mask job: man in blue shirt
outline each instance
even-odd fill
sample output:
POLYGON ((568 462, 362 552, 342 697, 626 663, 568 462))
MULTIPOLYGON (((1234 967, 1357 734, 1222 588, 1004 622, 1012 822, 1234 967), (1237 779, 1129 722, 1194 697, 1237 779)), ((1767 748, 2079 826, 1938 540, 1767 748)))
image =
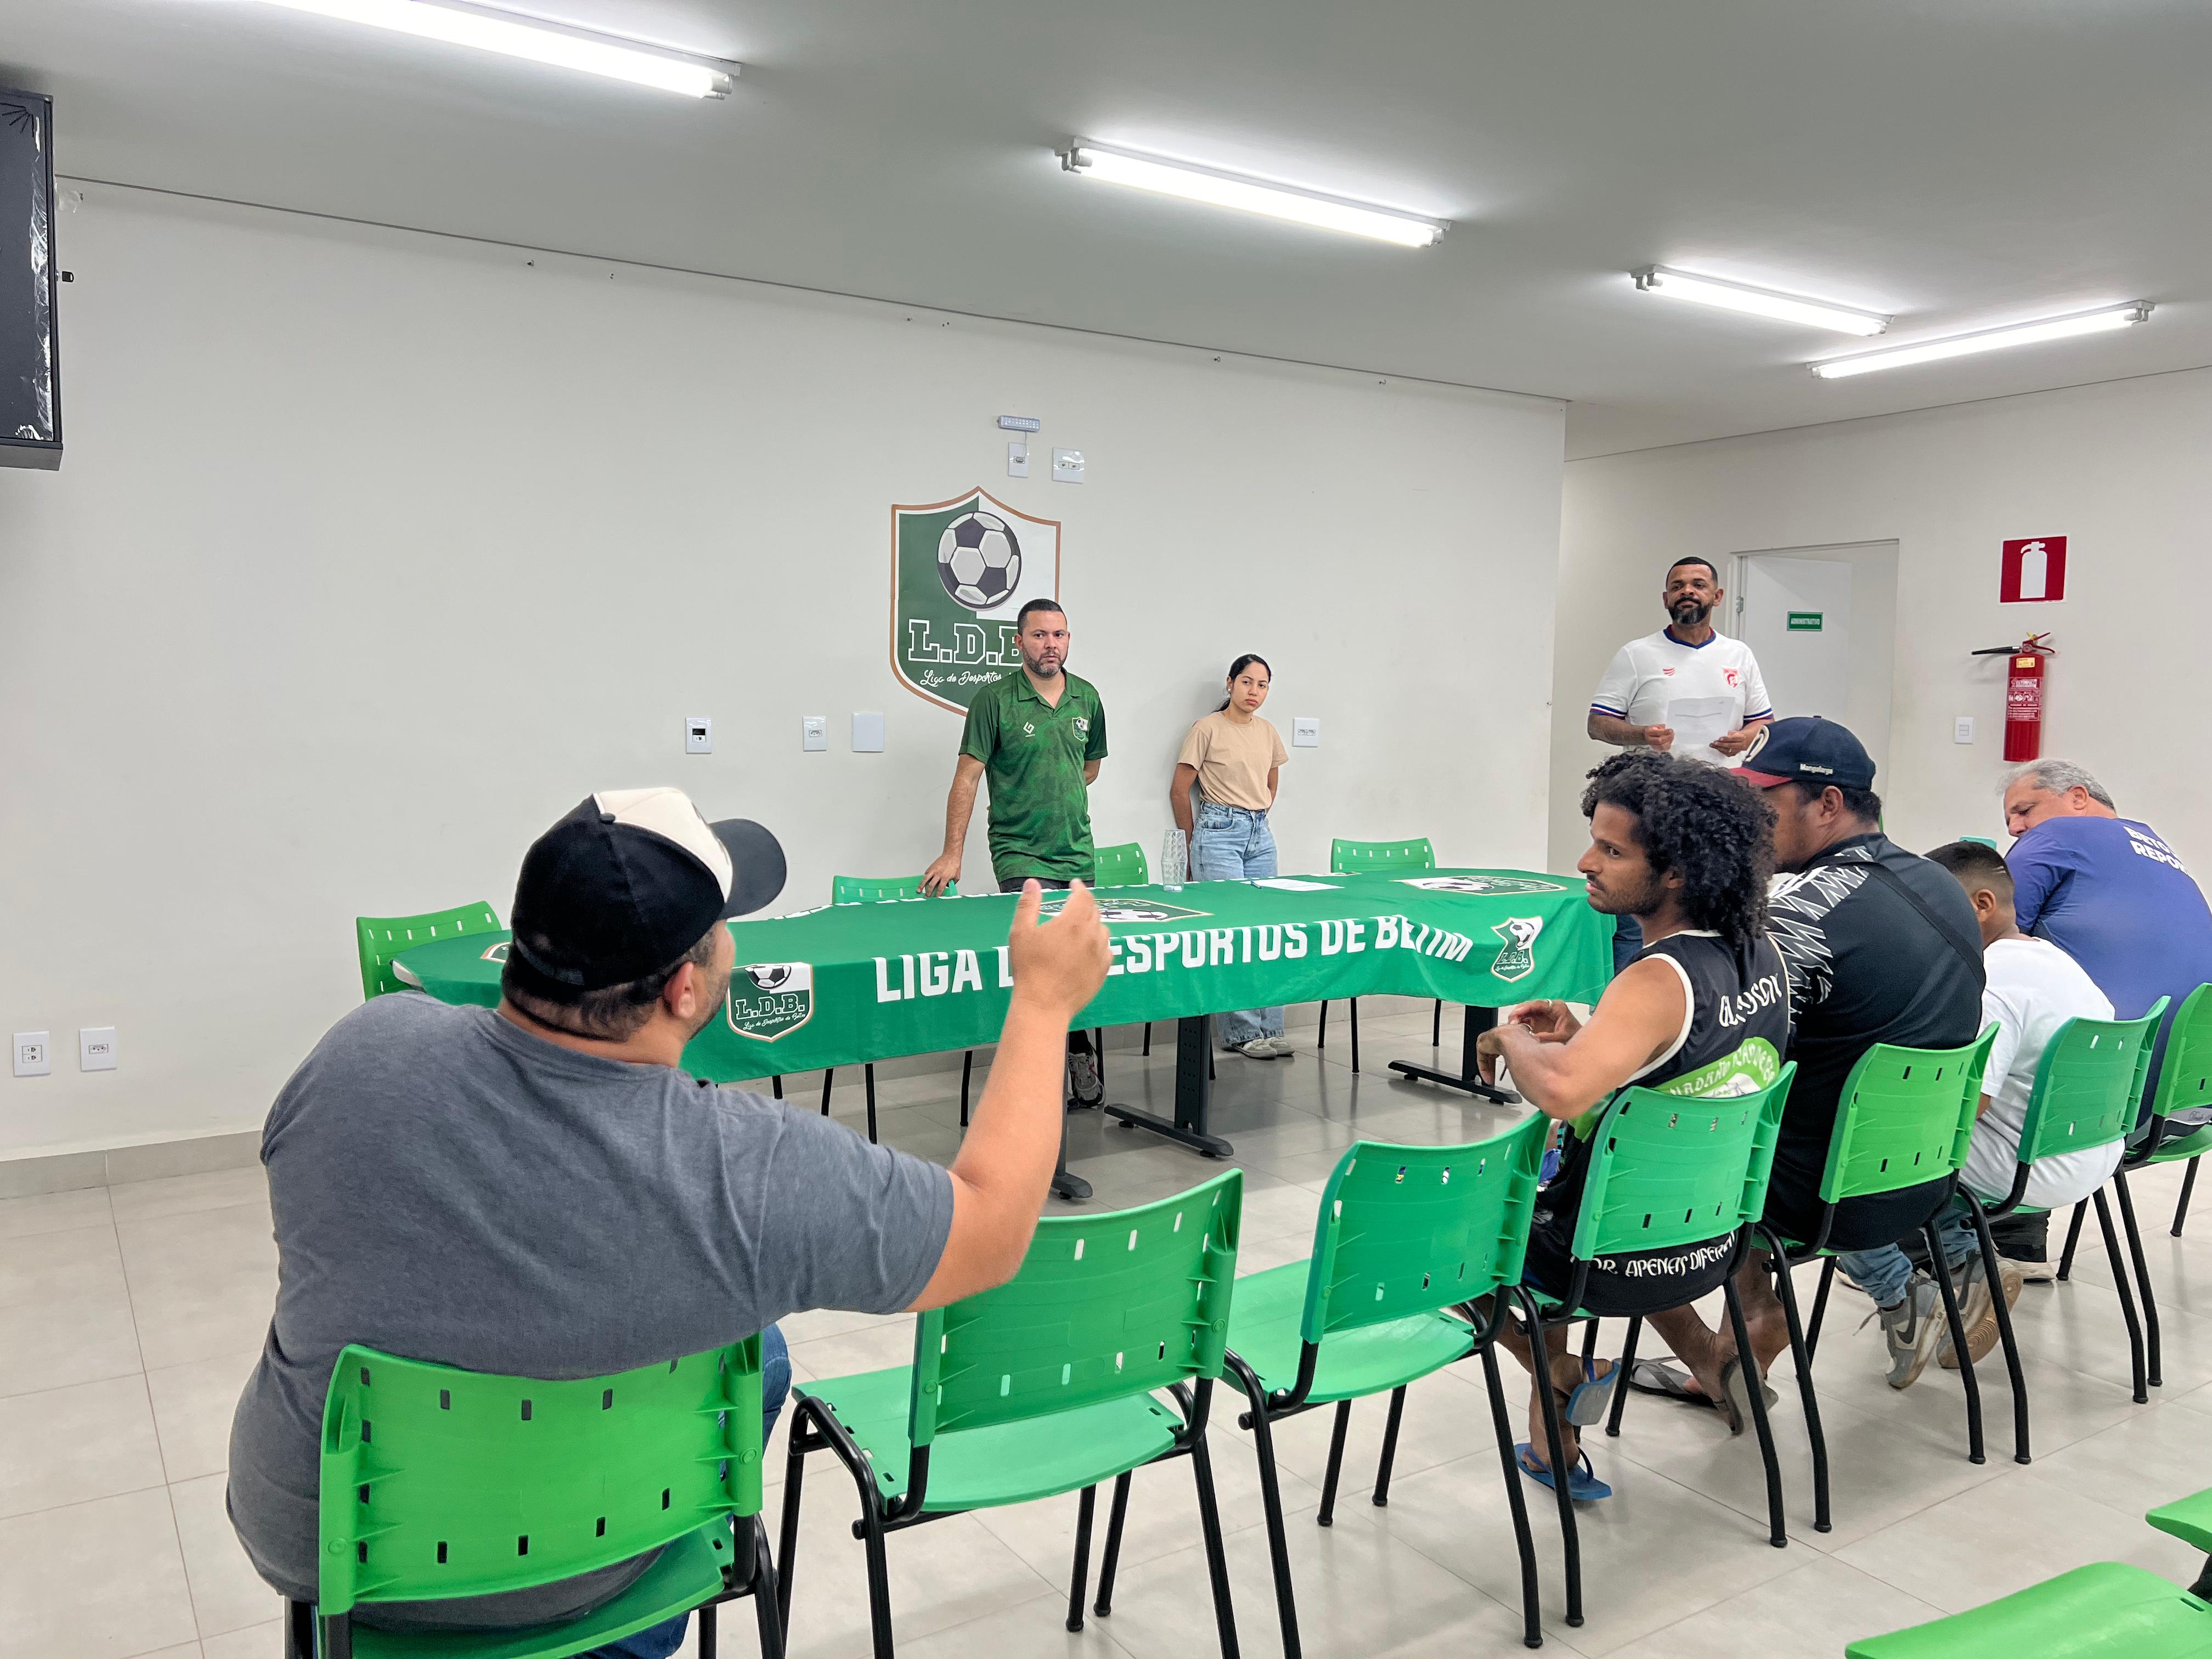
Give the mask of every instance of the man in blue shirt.
MULTIPOLYGON (((2119 817, 2110 793, 2083 768, 2069 761, 2043 760, 2023 766, 2012 778, 2003 796, 2008 830, 2018 838, 2006 860, 2014 880, 2018 925, 2024 932, 2058 945, 2081 966, 2111 1000, 2118 1018, 2141 1018, 2161 995, 2171 999, 2166 1024, 2159 1031, 2145 1095, 2156 1086, 2173 1010, 2200 984, 2212 981, 2212 908, 2176 854, 2147 824, 2119 817)), ((2197 1110, 2181 1116, 2197 1121, 2208 1115, 2197 1110)))

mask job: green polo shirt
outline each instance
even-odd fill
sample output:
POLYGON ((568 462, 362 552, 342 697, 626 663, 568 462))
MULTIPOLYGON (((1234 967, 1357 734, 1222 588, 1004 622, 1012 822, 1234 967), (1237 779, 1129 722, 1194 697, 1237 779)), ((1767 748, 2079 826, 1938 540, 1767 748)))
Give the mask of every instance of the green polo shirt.
POLYGON ((988 784, 988 844, 995 876, 1000 882, 1032 876, 1054 880, 1093 879, 1095 861, 1084 766, 1108 755, 1103 704, 1091 684, 1063 671, 1065 684, 1056 707, 1038 696, 1024 671, 1018 668, 977 693, 968 711, 960 751, 983 763, 988 784))

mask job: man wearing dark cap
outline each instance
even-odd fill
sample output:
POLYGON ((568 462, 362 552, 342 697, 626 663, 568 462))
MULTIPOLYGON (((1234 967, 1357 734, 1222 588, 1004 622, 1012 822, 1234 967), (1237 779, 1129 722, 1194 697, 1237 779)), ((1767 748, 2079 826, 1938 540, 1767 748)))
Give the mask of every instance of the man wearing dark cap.
MULTIPOLYGON (((1768 927, 1789 970, 1793 1029, 1788 1055, 1798 1067, 1781 1123, 1765 1218, 1786 1239, 1808 1243, 1816 1236, 1823 1207, 1819 1192, 1843 1087, 1854 1064, 1875 1043, 1944 1049, 1972 1043, 1979 1031, 1984 977, 1979 926, 1961 888, 1946 870, 1897 846, 1880 831, 1874 763, 1851 732, 1817 716, 1776 720, 1757 735, 1735 771, 1763 793, 1776 811, 1775 867, 1780 875, 1768 902, 1768 927)), ((1736 1427, 1746 1406, 1729 1344, 1686 1308, 1652 1319, 1697 1381, 1656 1365, 1631 1381, 1664 1391, 1717 1397, 1724 1367, 1730 1372, 1725 1413, 1736 1427)), ((1944 1203, 1948 1176, 1911 1187, 1841 1204, 1827 1244, 1841 1251, 1868 1249, 1911 1236, 1944 1203)), ((1942 1336, 1942 1316, 1933 1280, 1917 1279, 1896 1307, 1880 1310, 1893 1377, 1917 1374, 1942 1336)), ((1762 1257, 1746 1267, 1739 1279, 1761 1375, 1787 1345, 1786 1328, 1762 1257)), ((1970 1295, 1981 1267, 1978 1256, 1968 1265, 1970 1295)))
MULTIPOLYGON (((279 1093, 263 1137, 281 1278, 270 1334, 233 1423, 228 1501, 241 1542, 261 1575, 289 1598, 312 1601, 317 1579, 319 1425, 335 1356, 349 1343, 479 1371, 557 1379, 601 1376, 691 1354, 762 1331, 769 1416, 779 1407, 790 1371, 776 1318, 815 1306, 883 1313, 939 1306, 1005 1281, 1019 1265, 1042 1203, 1060 1137, 1061 1056, 1068 1021, 1103 982, 1109 951, 1095 906, 1081 890, 1043 927, 1035 885, 1024 891, 1009 945, 1014 987, 991 1079, 951 1170, 868 1143, 832 1121, 693 1079, 678 1068, 685 1044, 722 1006, 735 955, 725 919, 760 908, 781 890, 784 858, 769 831, 740 819, 710 825, 680 790, 605 791, 578 805, 526 854, 513 907, 514 936, 495 1011, 401 994, 375 998, 333 1027, 279 1093)), ((526 1593, 362 1607, 360 1621, 398 1629, 505 1629, 574 1618, 626 1587, 650 1562, 646 1557, 526 1593)), ((599 1650, 605 1659, 662 1659, 683 1640, 682 1619, 599 1650)))

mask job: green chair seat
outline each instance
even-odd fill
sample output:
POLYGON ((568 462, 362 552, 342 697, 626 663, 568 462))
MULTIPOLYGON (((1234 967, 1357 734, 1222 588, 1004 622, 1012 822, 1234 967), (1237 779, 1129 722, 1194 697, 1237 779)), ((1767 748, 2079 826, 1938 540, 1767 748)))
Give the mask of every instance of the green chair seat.
POLYGON ((2212 1152, 2212 1124, 2207 1124, 2186 1136, 2166 1141, 2144 1161, 2148 1166, 2189 1160, 2212 1152))
MULTIPOLYGON (((1438 1310, 1378 1324, 1332 1330, 1322 1340, 1308 1402, 1319 1405, 1393 1390, 1466 1358, 1474 1351, 1474 1334, 1466 1321, 1438 1310)), ((1269 1390, 1291 1389, 1297 1374, 1303 1344, 1303 1325, 1310 1263, 1304 1259, 1237 1279, 1227 1345, 1254 1370, 1269 1390)))
POLYGON ((2193 1547, 2212 1555, 2212 1487, 2149 1510, 2145 1517, 2150 1525, 2189 1544, 2193 1547))
POLYGON ((667 1545, 639 1579, 611 1601, 574 1620, 548 1630, 543 1626, 518 1631, 455 1632, 398 1632, 356 1624, 352 1634, 356 1659, 557 1659, 587 1652, 690 1611, 718 1597, 723 1588, 723 1566, 731 1555, 731 1533, 726 1520, 718 1520, 667 1545))
POLYGON ((1845 1649, 1846 1659, 2203 1659, 2212 1655, 2212 1607, 2155 1574, 2133 1566, 2110 1562, 2087 1565, 1977 1608, 1883 1636, 1855 1641, 1845 1649))
MULTIPOLYGON (((1153 1461, 1172 1448, 1183 1419, 1148 1394, 1102 1402, 1061 1413, 1018 1419, 938 1436, 933 1444, 924 1511, 959 1511, 1031 1501, 1083 1489, 1153 1461)), ((793 1395, 827 1404, 871 1462, 884 1500, 897 1499, 906 1492, 911 1451, 908 1431, 913 1390, 913 1369, 902 1367, 794 1386, 793 1395)))
POLYGON ((356 917, 357 951, 365 1000, 414 988, 398 979, 391 963, 397 955, 416 945, 459 934, 498 930, 498 916, 487 901, 449 909, 401 917, 356 917))

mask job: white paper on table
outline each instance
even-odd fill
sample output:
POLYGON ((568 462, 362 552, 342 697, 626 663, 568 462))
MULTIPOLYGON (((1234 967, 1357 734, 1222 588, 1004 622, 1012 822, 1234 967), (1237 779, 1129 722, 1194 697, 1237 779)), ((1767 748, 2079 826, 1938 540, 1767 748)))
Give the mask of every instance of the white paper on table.
POLYGON ((1255 878, 1250 884, 1259 887, 1295 891, 1339 890, 1334 884, 1291 878, 1255 878))
POLYGON ((1689 748, 1709 748, 1715 740, 1735 729, 1737 703, 1728 697, 1678 698, 1667 704, 1665 723, 1674 730, 1673 752, 1680 753, 1689 748))

